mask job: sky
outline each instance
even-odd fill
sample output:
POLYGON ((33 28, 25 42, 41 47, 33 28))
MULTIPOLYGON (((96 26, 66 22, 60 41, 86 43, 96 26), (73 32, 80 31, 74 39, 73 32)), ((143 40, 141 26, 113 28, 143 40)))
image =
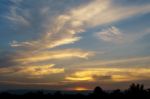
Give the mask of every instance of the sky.
POLYGON ((118 88, 123 89, 127 88, 132 83, 140 83, 144 84, 146 88, 150 87, 150 21, 150 0, 0 0, 0 89, 40 89, 63 90, 91 90, 96 86, 100 86, 105 89, 114 89, 118 88))

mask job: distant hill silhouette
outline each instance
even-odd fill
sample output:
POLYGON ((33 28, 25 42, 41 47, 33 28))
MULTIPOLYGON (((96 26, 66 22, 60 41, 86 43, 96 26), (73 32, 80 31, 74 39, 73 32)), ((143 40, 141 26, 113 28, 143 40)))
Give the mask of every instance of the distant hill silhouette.
POLYGON ((74 99, 82 98, 87 99, 115 99, 113 98, 118 99, 126 99, 130 98, 135 99, 150 99, 150 89, 144 89, 144 85, 140 84, 133 84, 135 83, 131 84, 127 90, 122 91, 119 89, 114 90, 110 92, 108 92, 102 89, 102 88, 98 86, 92 91, 94 92, 89 93, 85 95, 86 94, 77 93, 79 94, 64 94, 60 91, 58 91, 52 94, 53 93, 45 93, 42 91, 32 92, 28 92, 20 95, 16 94, 14 94, 7 92, 1 92, 0 95, 0 99, 4 99, 8 98, 10 99, 12 98, 17 99, 15 98, 20 99, 27 99, 31 98, 36 99, 50 99, 59 98, 74 99))

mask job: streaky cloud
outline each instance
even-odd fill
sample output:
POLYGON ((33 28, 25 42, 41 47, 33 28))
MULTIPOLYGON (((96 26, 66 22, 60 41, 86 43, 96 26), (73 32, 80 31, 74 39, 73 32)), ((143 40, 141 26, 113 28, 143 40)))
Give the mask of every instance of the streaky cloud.
POLYGON ((135 81, 149 79, 150 77, 150 76, 148 76, 150 72, 150 71, 149 67, 148 69, 142 68, 85 68, 87 69, 82 68, 81 69, 77 69, 77 71, 74 70, 74 73, 71 74, 65 78, 66 80, 74 82, 82 82, 80 81, 84 82, 88 81, 89 82, 100 82, 98 81, 105 82, 118 82, 135 81))

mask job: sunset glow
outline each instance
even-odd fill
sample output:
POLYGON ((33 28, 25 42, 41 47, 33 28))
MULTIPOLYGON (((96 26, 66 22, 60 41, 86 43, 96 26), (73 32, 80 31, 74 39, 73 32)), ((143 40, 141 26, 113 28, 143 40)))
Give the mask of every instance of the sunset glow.
POLYGON ((73 89, 76 91, 85 91, 89 90, 89 89, 82 87, 77 87, 73 89))
POLYGON ((146 88, 150 86, 150 0, 0 0, 0 89, 19 89, 23 88, 28 89, 38 89, 63 90, 72 89, 70 90, 82 91, 91 89, 98 85, 105 89, 112 89, 116 87, 124 90, 131 83, 140 83, 144 84, 146 88))

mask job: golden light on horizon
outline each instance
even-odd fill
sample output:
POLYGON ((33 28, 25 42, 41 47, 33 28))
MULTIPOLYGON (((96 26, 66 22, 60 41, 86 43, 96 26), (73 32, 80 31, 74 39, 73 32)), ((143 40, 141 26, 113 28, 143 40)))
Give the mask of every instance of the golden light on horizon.
POLYGON ((72 91, 87 91, 92 89, 90 89, 85 87, 79 86, 78 87, 74 87, 68 88, 65 90, 72 91))
POLYGON ((77 87, 73 89, 76 91, 85 91, 90 89, 83 87, 82 87, 77 87))

